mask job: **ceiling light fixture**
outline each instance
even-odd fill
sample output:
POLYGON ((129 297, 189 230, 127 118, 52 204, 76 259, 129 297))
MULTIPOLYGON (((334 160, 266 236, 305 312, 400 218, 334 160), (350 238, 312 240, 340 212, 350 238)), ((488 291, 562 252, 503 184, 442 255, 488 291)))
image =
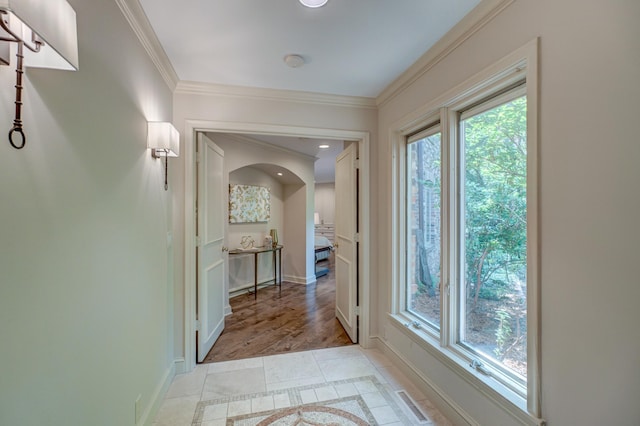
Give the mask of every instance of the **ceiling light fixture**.
POLYGON ((331 146, 327 144, 322 144, 324 145, 319 145, 319 147, 317 148, 323 149, 327 149, 331 146))
POLYGON ((283 176, 283 173, 282 172, 278 172, 277 175, 279 176, 283 176))
POLYGON ((299 0, 301 4, 307 7, 312 8, 318 8, 323 6, 329 1, 327 0, 299 0))
POLYGON ((284 61, 289 67, 294 68, 298 68, 304 65, 305 61, 303 57, 299 55, 295 54, 289 54, 284 57, 284 61))

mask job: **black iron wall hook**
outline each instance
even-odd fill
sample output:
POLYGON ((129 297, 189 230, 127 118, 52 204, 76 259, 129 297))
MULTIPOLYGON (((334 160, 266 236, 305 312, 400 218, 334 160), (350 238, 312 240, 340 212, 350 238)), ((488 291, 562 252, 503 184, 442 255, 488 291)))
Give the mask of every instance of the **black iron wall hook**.
POLYGON ((23 103, 22 100, 22 95, 23 87, 22 83, 24 71, 23 68, 23 57, 24 59, 23 49, 24 43, 19 40, 17 53, 16 82, 15 89, 16 87, 15 115, 13 128, 9 132, 9 141, 12 146, 17 149, 23 149, 26 143, 26 137, 23 130, 21 115, 21 111, 23 103), (21 135, 21 140, 19 144, 14 141, 14 137, 16 134, 21 135))
POLYGON ((7 13, 3 11, 0 14, 0 28, 12 37, 10 38, 4 37, 0 37, 0 41, 17 42, 17 49, 16 84, 15 86, 16 90, 15 113, 14 124, 8 135, 11 146, 17 149, 23 149, 26 143, 26 136, 23 130, 23 126, 22 122, 21 113, 23 103, 22 100, 24 65, 24 49, 25 45, 30 51, 39 52, 43 44, 42 40, 33 33, 31 41, 33 45, 27 43, 10 29, 7 18, 7 13), (17 134, 20 137, 18 143, 14 140, 17 134))

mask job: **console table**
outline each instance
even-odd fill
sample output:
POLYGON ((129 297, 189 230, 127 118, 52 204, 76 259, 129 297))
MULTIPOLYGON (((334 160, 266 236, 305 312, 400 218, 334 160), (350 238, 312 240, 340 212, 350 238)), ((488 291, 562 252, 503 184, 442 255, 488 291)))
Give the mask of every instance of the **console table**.
POLYGON ((258 282, 258 255, 261 253, 272 253, 273 259, 273 271, 274 275, 273 279, 274 285, 278 285, 281 293, 282 281, 282 252, 283 246, 279 245, 275 247, 259 247, 248 249, 234 249, 229 251, 229 255, 253 255, 254 265, 254 299, 257 299, 258 284, 263 284, 258 282))

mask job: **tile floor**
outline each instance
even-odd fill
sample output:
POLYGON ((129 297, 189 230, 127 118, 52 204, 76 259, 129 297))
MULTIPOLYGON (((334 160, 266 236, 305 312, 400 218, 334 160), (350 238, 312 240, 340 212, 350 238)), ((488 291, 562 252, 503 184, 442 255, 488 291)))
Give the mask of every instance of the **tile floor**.
POLYGON ((300 403, 310 403, 358 395, 368 407, 377 424, 393 426, 406 424, 448 426, 452 425, 415 386, 377 349, 366 350, 354 345, 350 346, 199 365, 192 372, 175 376, 153 424, 155 426, 187 426, 194 425, 211 426, 226 425, 226 419, 235 416, 287 407, 300 403), (429 419, 421 422, 397 394, 403 389, 423 415, 429 419))

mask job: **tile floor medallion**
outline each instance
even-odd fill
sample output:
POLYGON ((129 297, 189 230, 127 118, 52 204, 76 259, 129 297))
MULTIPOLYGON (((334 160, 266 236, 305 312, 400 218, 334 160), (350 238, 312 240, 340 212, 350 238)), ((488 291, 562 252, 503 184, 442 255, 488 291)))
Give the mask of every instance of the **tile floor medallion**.
POLYGON ((422 416, 423 422, 408 418, 385 387, 374 375, 291 388, 202 401, 197 404, 192 426, 206 425, 208 421, 216 418, 226 407, 228 411, 226 419, 226 426, 257 426, 330 425, 361 426, 395 423, 406 425, 428 422, 426 416, 422 416), (368 390, 361 395, 358 390, 368 390), (258 412, 260 406, 265 409, 258 412))
POLYGON ((191 372, 175 376, 154 419, 153 426, 277 426, 304 425, 325 426, 329 425, 346 426, 374 425, 387 426, 453 426, 419 388, 378 349, 364 349, 352 344, 349 346, 198 365, 191 372))

